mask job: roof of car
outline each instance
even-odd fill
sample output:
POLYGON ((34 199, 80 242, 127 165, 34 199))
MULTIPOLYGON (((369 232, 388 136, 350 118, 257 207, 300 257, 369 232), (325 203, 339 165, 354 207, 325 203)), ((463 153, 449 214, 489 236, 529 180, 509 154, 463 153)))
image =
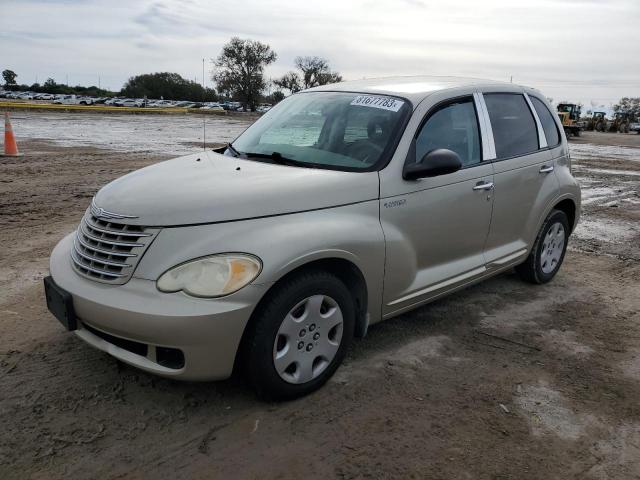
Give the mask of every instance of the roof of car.
POLYGON ((460 87, 479 86, 492 86, 519 87, 511 83, 468 77, 436 76, 402 76, 396 77, 376 78, 342 82, 313 88, 307 91, 342 91, 392 95, 404 97, 416 103, 436 91, 460 87))

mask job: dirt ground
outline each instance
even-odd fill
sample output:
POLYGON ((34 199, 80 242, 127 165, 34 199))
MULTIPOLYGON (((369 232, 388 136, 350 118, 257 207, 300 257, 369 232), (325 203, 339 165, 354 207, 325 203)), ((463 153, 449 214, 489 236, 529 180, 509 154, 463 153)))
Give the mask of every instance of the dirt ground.
POLYGON ((161 379, 122 365, 67 333, 45 309, 41 280, 47 273, 47 257, 57 241, 74 228, 95 191, 106 182, 129 171, 166 158, 152 153, 126 153, 88 147, 63 147, 44 140, 25 140, 20 145, 27 155, 19 159, 0 159, 0 479, 235 478, 300 478, 539 479, 640 479, 640 135, 592 134, 571 141, 575 174, 583 184, 585 201, 582 223, 571 240, 563 268, 551 284, 532 287, 510 272, 370 329, 368 337, 356 342, 345 364, 322 390, 301 400, 277 404, 261 403, 238 378, 218 383, 183 383, 161 379))

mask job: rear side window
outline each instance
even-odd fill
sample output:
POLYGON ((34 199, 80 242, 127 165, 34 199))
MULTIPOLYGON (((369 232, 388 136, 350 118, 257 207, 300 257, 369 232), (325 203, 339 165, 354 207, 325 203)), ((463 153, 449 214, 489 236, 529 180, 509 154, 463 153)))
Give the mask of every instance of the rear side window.
POLYGON ((512 157, 534 152, 539 148, 537 131, 534 118, 523 95, 519 94, 483 94, 490 119, 495 143, 497 159, 512 157))
POLYGON ((553 147, 559 144, 560 138, 557 127, 552 114, 543 102, 536 97, 530 96, 530 99, 534 107, 542 125, 545 135, 548 147, 553 147))
POLYGON ((445 105, 430 115, 428 119, 420 131, 416 139, 416 161, 420 161, 424 155, 433 150, 442 148, 451 150, 458 154, 464 167, 481 162, 479 132, 475 108, 472 99, 468 98, 445 105))

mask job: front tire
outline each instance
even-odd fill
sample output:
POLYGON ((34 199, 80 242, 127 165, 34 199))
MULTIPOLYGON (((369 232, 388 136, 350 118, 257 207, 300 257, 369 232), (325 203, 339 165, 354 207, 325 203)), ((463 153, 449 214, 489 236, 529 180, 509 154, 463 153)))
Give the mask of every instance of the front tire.
POLYGON ((260 308, 252 322, 242 352, 245 375, 260 398, 271 400, 280 400, 296 398, 310 393, 321 387, 333 374, 342 362, 353 337, 355 322, 355 310, 354 301, 348 289, 341 280, 329 272, 321 271, 309 271, 289 278, 276 288, 260 308))
POLYGON ((517 266, 516 270, 522 279, 528 282, 536 284, 541 284, 549 282, 556 274, 562 264, 566 251, 569 234, 570 230, 567 215, 563 212, 559 210, 552 210, 543 223, 530 253, 525 262, 517 266))

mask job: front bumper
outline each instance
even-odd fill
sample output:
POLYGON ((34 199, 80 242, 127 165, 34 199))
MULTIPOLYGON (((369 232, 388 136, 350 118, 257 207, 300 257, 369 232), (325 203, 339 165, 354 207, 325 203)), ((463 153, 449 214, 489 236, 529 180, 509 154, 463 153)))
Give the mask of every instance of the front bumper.
POLYGON ((232 372, 236 354, 243 332, 255 306, 267 290, 270 285, 250 285, 227 297, 216 299, 203 299, 190 297, 182 293, 167 294, 158 291, 154 281, 134 278, 123 285, 110 285, 93 281, 76 274, 71 264, 70 253, 73 246, 73 233, 63 239, 55 248, 50 258, 50 271, 55 283, 72 295, 74 308, 79 321, 76 335, 91 345, 110 354, 124 362, 149 372, 168 377, 186 380, 217 380, 227 378, 232 372), (156 352, 159 346, 180 350, 184 356, 184 364, 179 368, 169 368, 160 364, 156 352), (117 344, 127 344, 126 340, 148 346, 145 356, 117 344), (109 336, 125 340, 125 342, 111 342, 109 336))

